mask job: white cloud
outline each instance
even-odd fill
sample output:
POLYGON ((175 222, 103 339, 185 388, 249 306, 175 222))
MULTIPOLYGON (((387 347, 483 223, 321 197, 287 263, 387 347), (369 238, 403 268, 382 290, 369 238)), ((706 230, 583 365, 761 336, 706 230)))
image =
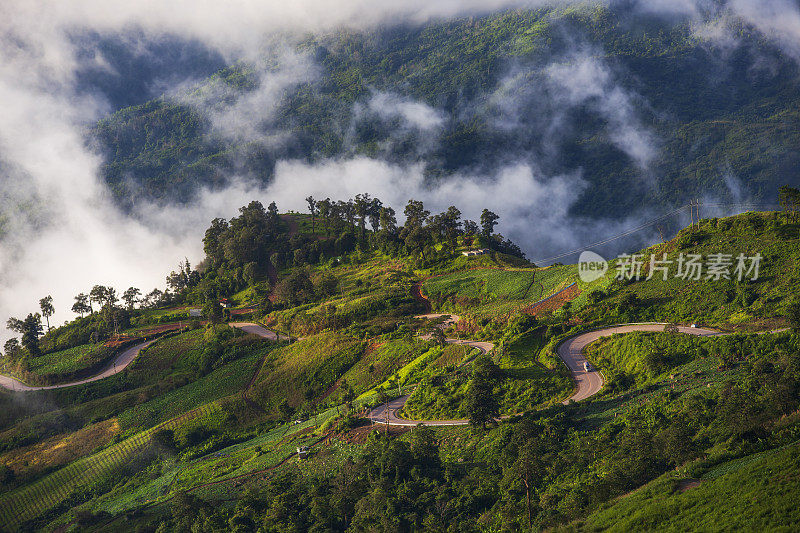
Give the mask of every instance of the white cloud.
POLYGON ((610 69, 602 60, 586 52, 579 52, 565 61, 550 65, 547 69, 549 80, 555 85, 554 95, 561 95, 565 102, 572 106, 591 105, 601 114, 608 124, 609 135, 613 143, 635 161, 641 169, 646 169, 656 154, 655 136, 639 121, 634 103, 636 95, 621 86, 613 77, 610 69))
POLYGON ((368 108, 385 119, 397 117, 401 118, 406 126, 423 131, 430 131, 438 129, 443 125, 445 117, 442 112, 431 107, 424 103, 392 93, 376 92, 369 101, 368 108))

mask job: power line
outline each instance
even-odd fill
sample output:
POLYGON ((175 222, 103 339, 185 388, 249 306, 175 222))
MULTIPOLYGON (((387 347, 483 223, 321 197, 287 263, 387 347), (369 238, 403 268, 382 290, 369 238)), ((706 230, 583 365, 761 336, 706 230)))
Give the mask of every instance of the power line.
POLYGON ((532 262, 536 264, 545 263, 573 255, 580 252, 605 244, 632 234, 652 226, 683 211, 694 207, 739 208, 758 208, 773 209, 779 207, 775 204, 745 203, 732 203, 728 204, 718 203, 698 203, 696 204, 686 204, 674 210, 617 235, 608 238, 558 255, 533 261, 532 262))
POLYGON ((583 251, 587 249, 602 245, 632 234, 658 223, 665 219, 669 218, 690 207, 687 204, 666 214, 619 234, 600 241, 595 242, 573 250, 554 256, 534 261, 535 264, 548 262, 575 254, 583 251))

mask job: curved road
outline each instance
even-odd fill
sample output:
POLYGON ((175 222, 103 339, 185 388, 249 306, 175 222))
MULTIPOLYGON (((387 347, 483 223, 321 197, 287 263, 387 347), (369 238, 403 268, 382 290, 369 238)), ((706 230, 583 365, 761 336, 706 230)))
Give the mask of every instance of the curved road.
MULTIPOLYGON (((558 347, 557 353, 569 369, 576 387, 572 395, 561 403, 584 400, 600 392, 603 385, 603 375, 597 369, 585 371, 583 366, 586 361, 583 352, 585 347, 603 337, 619 333, 628 333, 640 331, 662 332, 667 323, 637 323, 635 324, 622 324, 577 334, 564 340, 558 347)), ((419 421, 403 419, 397 415, 410 396, 406 395, 374 408, 367 417, 373 422, 397 426, 414 426, 420 423, 431 426, 467 425, 468 420, 437 420, 419 421)), ((717 336, 726 334, 715 330, 678 326, 678 332, 699 336, 717 336)), ((494 348, 492 343, 446 339, 450 343, 458 343, 477 347, 485 352, 494 348)), ((421 315, 414 318, 439 318, 443 314, 421 315)), ((449 325, 457 321, 461 318, 452 314, 453 319, 445 322, 449 325)), ((429 339, 430 335, 420 337, 425 340, 429 339)))
MULTIPOLYGON (((29 386, 14 378, 0 374, 0 387, 19 392, 50 390, 86 384, 103 379, 121 372, 128 367, 143 349, 158 339, 153 339, 128 348, 120 353, 111 363, 97 374, 88 378, 78 381, 48 386, 29 386)), ((228 324, 247 333, 254 334, 270 340, 287 340, 287 337, 274 332, 254 323, 238 322, 228 324)))
POLYGON ((56 389, 80 385, 100 380, 123 371, 136 357, 142 349, 152 344, 156 340, 150 340, 136 345, 123 350, 113 361, 97 374, 88 378, 78 381, 55 385, 47 386, 29 386, 14 378, 0 374, 0 386, 13 391, 25 392, 56 389))
MULTIPOLYGON (((574 393, 562 403, 566 404, 572 401, 578 401, 586 399, 598 393, 602 388, 604 381, 601 373, 596 369, 585 371, 584 365, 587 361, 583 354, 585 347, 603 337, 619 333, 628 333, 640 331, 648 331, 653 332, 664 331, 665 323, 640 323, 636 324, 623 324, 577 334, 564 340, 557 348, 557 352, 570 371, 576 386, 574 393)), ((721 335, 721 332, 709 329, 678 326, 678 330, 682 333, 700 336, 708 336, 721 335)))

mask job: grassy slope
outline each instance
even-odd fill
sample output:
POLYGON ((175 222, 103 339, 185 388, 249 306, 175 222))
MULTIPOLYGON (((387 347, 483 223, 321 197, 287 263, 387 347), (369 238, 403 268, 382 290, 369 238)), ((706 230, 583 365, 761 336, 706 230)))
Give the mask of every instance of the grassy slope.
POLYGON ((616 294, 633 293, 644 303, 630 318, 661 321, 670 320, 686 322, 699 321, 709 324, 736 326, 744 322, 763 327, 780 324, 785 311, 785 305, 796 298, 796 289, 800 284, 800 225, 786 223, 783 215, 776 213, 746 213, 730 218, 704 220, 699 230, 683 229, 673 241, 651 247, 641 252, 649 261, 650 254, 660 255, 667 252, 668 259, 675 261, 679 254, 697 253, 706 256, 715 253, 754 255, 759 252, 763 257, 758 281, 737 284, 735 280, 688 281, 671 277, 665 281, 658 276, 633 283, 619 290, 616 294), (743 303, 742 293, 746 293, 747 303, 743 303))
MULTIPOLYGON (((540 337, 532 333, 519 337, 508 343, 503 354, 494 356, 495 361, 504 372, 504 376, 496 386, 502 414, 515 414, 559 402, 572 388, 571 380, 558 368, 553 370, 545 368, 538 360, 538 353, 542 346, 540 337)), ((471 366, 453 367, 467 356, 464 347, 452 346, 438 352, 418 375, 421 381, 404 408, 405 415, 410 418, 426 420, 463 418, 467 416, 465 401, 471 366), (442 361, 455 361, 452 366, 442 365, 442 361)))
POLYGON ((800 447, 796 444, 781 450, 755 456, 750 460, 732 462, 727 472, 721 467, 722 476, 705 479, 696 487, 681 492, 675 476, 669 474, 604 509, 590 515, 583 524, 574 527, 578 530, 597 531, 601 530, 616 531, 648 530, 653 531, 796 531, 800 526, 800 508, 796 505, 800 494, 800 447))
POLYGON ((335 383, 337 379, 361 359, 364 349, 364 343, 336 332, 324 332, 309 337, 277 350, 272 354, 260 369, 252 387, 252 397, 266 409, 274 408, 282 399, 286 399, 291 407, 297 408, 307 400, 306 393, 310 399, 323 393, 335 383))

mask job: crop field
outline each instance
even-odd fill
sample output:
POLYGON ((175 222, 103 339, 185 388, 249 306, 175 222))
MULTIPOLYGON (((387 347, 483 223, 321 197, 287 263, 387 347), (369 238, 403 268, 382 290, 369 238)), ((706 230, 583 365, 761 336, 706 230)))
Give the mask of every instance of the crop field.
POLYGON ((28 359, 30 372, 41 375, 60 374, 76 371, 85 367, 87 363, 86 359, 102 348, 102 344, 85 344, 68 349, 44 354, 38 357, 28 359))
POLYGON ((96 454, 74 462, 34 482, 0 496, 0 523, 7 524, 12 527, 38 516, 69 498, 72 494, 81 489, 86 490, 91 486, 107 479, 131 461, 151 444, 151 437, 158 429, 174 429, 192 418, 204 415, 218 407, 208 404, 202 407, 185 413, 158 426, 137 434, 96 454))
MULTIPOLYGON (((193 461, 175 463, 153 478, 134 479, 89 505, 94 512, 105 511, 118 514, 145 504, 158 504, 167 502, 178 492, 187 491, 207 499, 224 499, 233 494, 239 494, 246 489, 248 481, 260 481, 257 474, 267 472, 296 455, 296 447, 302 445, 310 446, 320 439, 314 432, 337 413, 336 409, 330 409, 300 424, 283 424, 262 434, 205 455, 193 461)), ((287 468, 295 463, 289 462, 287 468)))
POLYGON ((99 447, 107 445, 119 432, 119 422, 115 419, 110 419, 98 423, 89 425, 71 433, 57 435, 34 444, 11 450, 0 455, 0 463, 13 471, 17 479, 39 474, 45 470, 64 465, 78 458, 89 455, 99 447))
POLYGON ((265 345, 262 349, 258 350, 215 370, 206 376, 145 403, 134 407, 122 413, 119 417, 122 427, 128 430, 132 428, 142 429, 158 423, 203 404, 241 391, 249 382, 258 365, 265 355, 273 348, 269 345, 265 345))
POLYGON ((131 366, 130 371, 151 378, 169 371, 189 367, 196 364, 204 346, 204 329, 197 329, 171 337, 162 339, 144 350, 131 366))
POLYGON ((423 285, 424 293, 436 304, 447 310, 455 310, 466 309, 475 314, 490 316, 509 312, 526 307, 552 294, 576 281, 577 271, 573 265, 547 267, 543 269, 508 270, 493 268, 470 270, 434 277, 425 281, 423 285))

